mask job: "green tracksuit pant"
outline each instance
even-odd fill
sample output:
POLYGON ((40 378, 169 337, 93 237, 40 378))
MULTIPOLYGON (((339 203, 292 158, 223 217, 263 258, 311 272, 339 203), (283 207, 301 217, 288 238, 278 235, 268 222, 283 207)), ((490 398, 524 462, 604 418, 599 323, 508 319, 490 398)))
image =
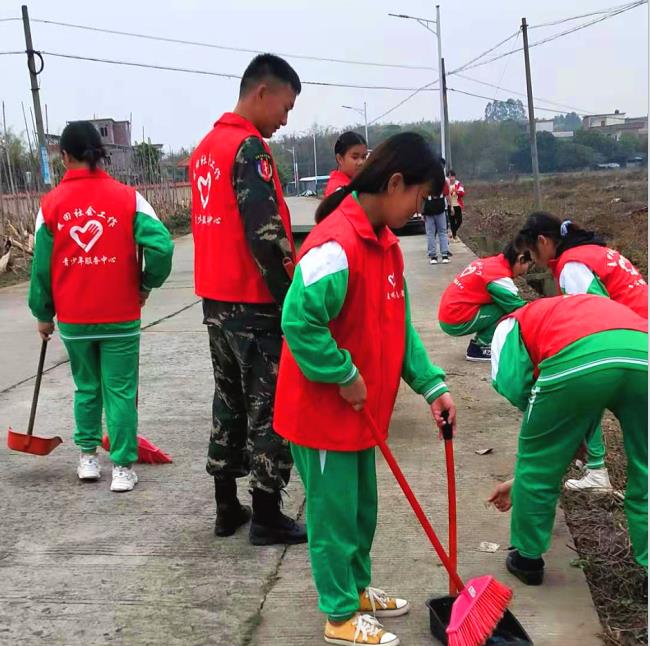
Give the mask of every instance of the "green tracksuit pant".
POLYGON ((92 452, 102 443, 102 411, 106 413, 106 426, 111 448, 110 453, 111 461, 120 466, 127 466, 137 461, 137 433, 138 419, 136 403, 140 337, 139 332, 125 336, 108 336, 104 338, 70 337, 61 336, 69 356, 72 374, 75 385, 74 404, 75 429, 74 442, 83 452, 92 452))
POLYGON ((306 515, 309 551, 313 576, 319 597, 319 609, 334 621, 346 620, 359 610, 359 595, 371 582, 371 564, 370 553, 377 522, 377 490, 374 448, 356 452, 343 452, 312 449, 292 444, 292 454, 306 491, 306 515))
POLYGON ((490 345, 499 320, 508 313, 494 303, 490 303, 481 306, 474 318, 470 322, 459 324, 448 324, 440 321, 440 328, 447 334, 451 336, 465 336, 471 334, 475 334, 474 340, 480 346, 490 345))
POLYGON ((605 468, 605 460, 606 450, 603 439, 602 432, 602 428, 600 422, 599 422, 591 436, 587 440, 587 460, 586 464, 587 468, 592 470, 605 468))
POLYGON ((648 395, 647 370, 637 370, 619 366, 600 369, 567 377, 561 381, 539 382, 544 376, 543 369, 533 390, 528 408, 525 413, 519 437, 518 452, 512 496, 511 543, 524 557, 537 558, 549 549, 558 498, 564 473, 571 462, 579 445, 593 428, 598 425, 605 409, 611 410, 620 421, 628 464, 625 506, 631 540, 636 560, 647 569, 648 557, 648 395))

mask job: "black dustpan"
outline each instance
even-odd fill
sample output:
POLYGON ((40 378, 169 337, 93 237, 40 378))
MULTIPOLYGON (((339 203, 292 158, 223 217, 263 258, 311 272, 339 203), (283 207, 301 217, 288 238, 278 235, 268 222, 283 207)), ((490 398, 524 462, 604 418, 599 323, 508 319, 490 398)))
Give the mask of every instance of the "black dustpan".
MULTIPOLYGON (((492 636, 486 643, 486 646, 532 646, 533 642, 511 612, 507 609, 504 616, 497 626, 492 636)), ((450 619, 452 606, 456 598, 455 595, 428 599, 426 605, 429 610, 430 628, 435 638, 445 646, 448 644, 446 629, 450 619)))

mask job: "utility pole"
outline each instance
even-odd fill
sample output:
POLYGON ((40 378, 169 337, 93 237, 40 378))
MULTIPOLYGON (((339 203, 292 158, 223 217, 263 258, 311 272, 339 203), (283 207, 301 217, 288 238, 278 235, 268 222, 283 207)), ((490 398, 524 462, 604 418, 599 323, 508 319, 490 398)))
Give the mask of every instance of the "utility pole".
POLYGON ((450 153, 447 134, 445 126, 444 111, 444 101, 442 83, 442 53, 441 32, 440 9, 439 5, 436 5, 436 19, 434 20, 412 16, 404 14, 397 14, 389 13, 388 16, 404 19, 414 20, 420 24, 437 37, 437 58, 439 78, 440 100, 440 130, 441 142, 440 153, 441 157, 445 157, 446 151, 450 153), (429 25, 436 25, 434 29, 429 25))
POLYGON ((314 131, 313 136, 314 163, 315 188, 315 192, 317 193, 318 185, 317 187, 318 181, 317 153, 316 138, 316 131, 314 131))
POLYGON ((51 175, 49 157, 46 142, 39 94, 38 77, 43 68, 43 60, 39 53, 37 55, 41 63, 40 71, 36 71, 35 59, 28 13, 28 9, 26 5, 22 5, 22 15, 30 80, 38 138, 40 163, 41 169, 41 176, 46 189, 51 188, 51 175))
POLYGON ((442 55, 441 36, 440 7, 436 4, 436 32, 437 38, 438 60, 440 99, 440 122, 441 144, 441 157, 445 157, 447 153, 446 141, 447 137, 445 122, 445 99, 443 87, 443 82, 444 72, 442 55))
POLYGON ((367 107, 366 101, 364 101, 364 116, 365 130, 365 134, 366 144, 369 149, 370 145, 368 131, 367 107))
POLYGON ((541 196, 538 155, 536 136, 536 125, 534 112, 533 97, 529 52, 526 17, 523 17, 521 27, 523 35, 523 44, 525 64, 529 123, 529 131, 534 187, 534 194, 535 206, 537 209, 541 208, 541 196))
POLYGON ((446 169, 452 169, 453 167, 451 159, 451 155, 450 132, 448 114, 447 91, 446 79, 445 62, 443 57, 441 66, 442 70, 441 85, 443 92, 444 119, 445 129, 447 136, 447 144, 445 154, 444 156, 446 164, 446 169))

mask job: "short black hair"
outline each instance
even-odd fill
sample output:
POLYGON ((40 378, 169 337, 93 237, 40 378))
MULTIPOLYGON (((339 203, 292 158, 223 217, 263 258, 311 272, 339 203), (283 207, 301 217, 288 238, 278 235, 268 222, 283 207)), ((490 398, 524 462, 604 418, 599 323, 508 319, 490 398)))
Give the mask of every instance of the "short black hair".
POLYGON ((450 169, 448 173, 449 176, 456 176, 456 174, 455 170, 451 169, 450 169))
POLYGON ((532 258, 528 249, 522 249, 522 238, 518 235, 513 240, 506 244, 502 252, 505 258, 512 268, 516 264, 520 256, 523 256, 523 262, 532 262, 532 258))
POLYGON ((349 149, 358 145, 367 145, 365 138, 361 135, 352 131, 347 131, 340 135, 335 144, 335 148, 334 149, 335 155, 339 155, 344 156, 349 149))
POLYGON ((256 56, 249 64, 244 73, 241 79, 240 88, 240 97, 244 96, 254 87, 266 79, 270 78, 290 85, 297 95, 300 94, 302 86, 298 75, 288 62, 273 54, 265 53, 256 56))

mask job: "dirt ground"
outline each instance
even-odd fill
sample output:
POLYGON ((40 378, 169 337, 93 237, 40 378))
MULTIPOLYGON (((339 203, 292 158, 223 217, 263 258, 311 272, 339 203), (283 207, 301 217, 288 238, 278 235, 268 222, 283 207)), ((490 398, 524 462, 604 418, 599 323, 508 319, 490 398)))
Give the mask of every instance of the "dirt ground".
MULTIPOLYGON (((626 459, 623 449, 620 427, 615 419, 609 415, 604 421, 603 430, 607 451, 606 461, 612 483, 618 494, 605 496, 597 496, 575 493, 563 495, 562 502, 577 551, 573 566, 584 569, 603 628, 602 638, 608 646, 635 646, 648 644, 648 580, 646 572, 633 561, 621 493, 625 488, 626 459)), ((635 170, 613 173, 590 173, 566 175, 543 178, 542 189, 544 209, 563 217, 574 219, 580 224, 601 234, 611 246, 621 251, 648 277, 648 245, 647 170, 635 170)), ((532 209, 532 187, 529 181, 489 182, 466 183, 466 207, 461 236, 478 255, 485 255, 510 238, 532 209)), ((518 281, 526 299, 531 300, 539 296, 523 281, 518 281)), ((576 469, 567 477, 579 477, 576 469)))
MULTIPOLYGON (((541 184, 543 209, 562 217, 572 219, 584 227, 598 232, 606 239, 609 245, 619 250, 647 276, 648 264, 648 177, 646 168, 613 172, 597 172, 565 174, 544 177, 541 184)), ((504 242, 514 234, 533 209, 531 181, 527 178, 517 181, 467 182, 465 186, 466 190, 464 220, 460 235, 467 242, 484 236, 504 242)))

